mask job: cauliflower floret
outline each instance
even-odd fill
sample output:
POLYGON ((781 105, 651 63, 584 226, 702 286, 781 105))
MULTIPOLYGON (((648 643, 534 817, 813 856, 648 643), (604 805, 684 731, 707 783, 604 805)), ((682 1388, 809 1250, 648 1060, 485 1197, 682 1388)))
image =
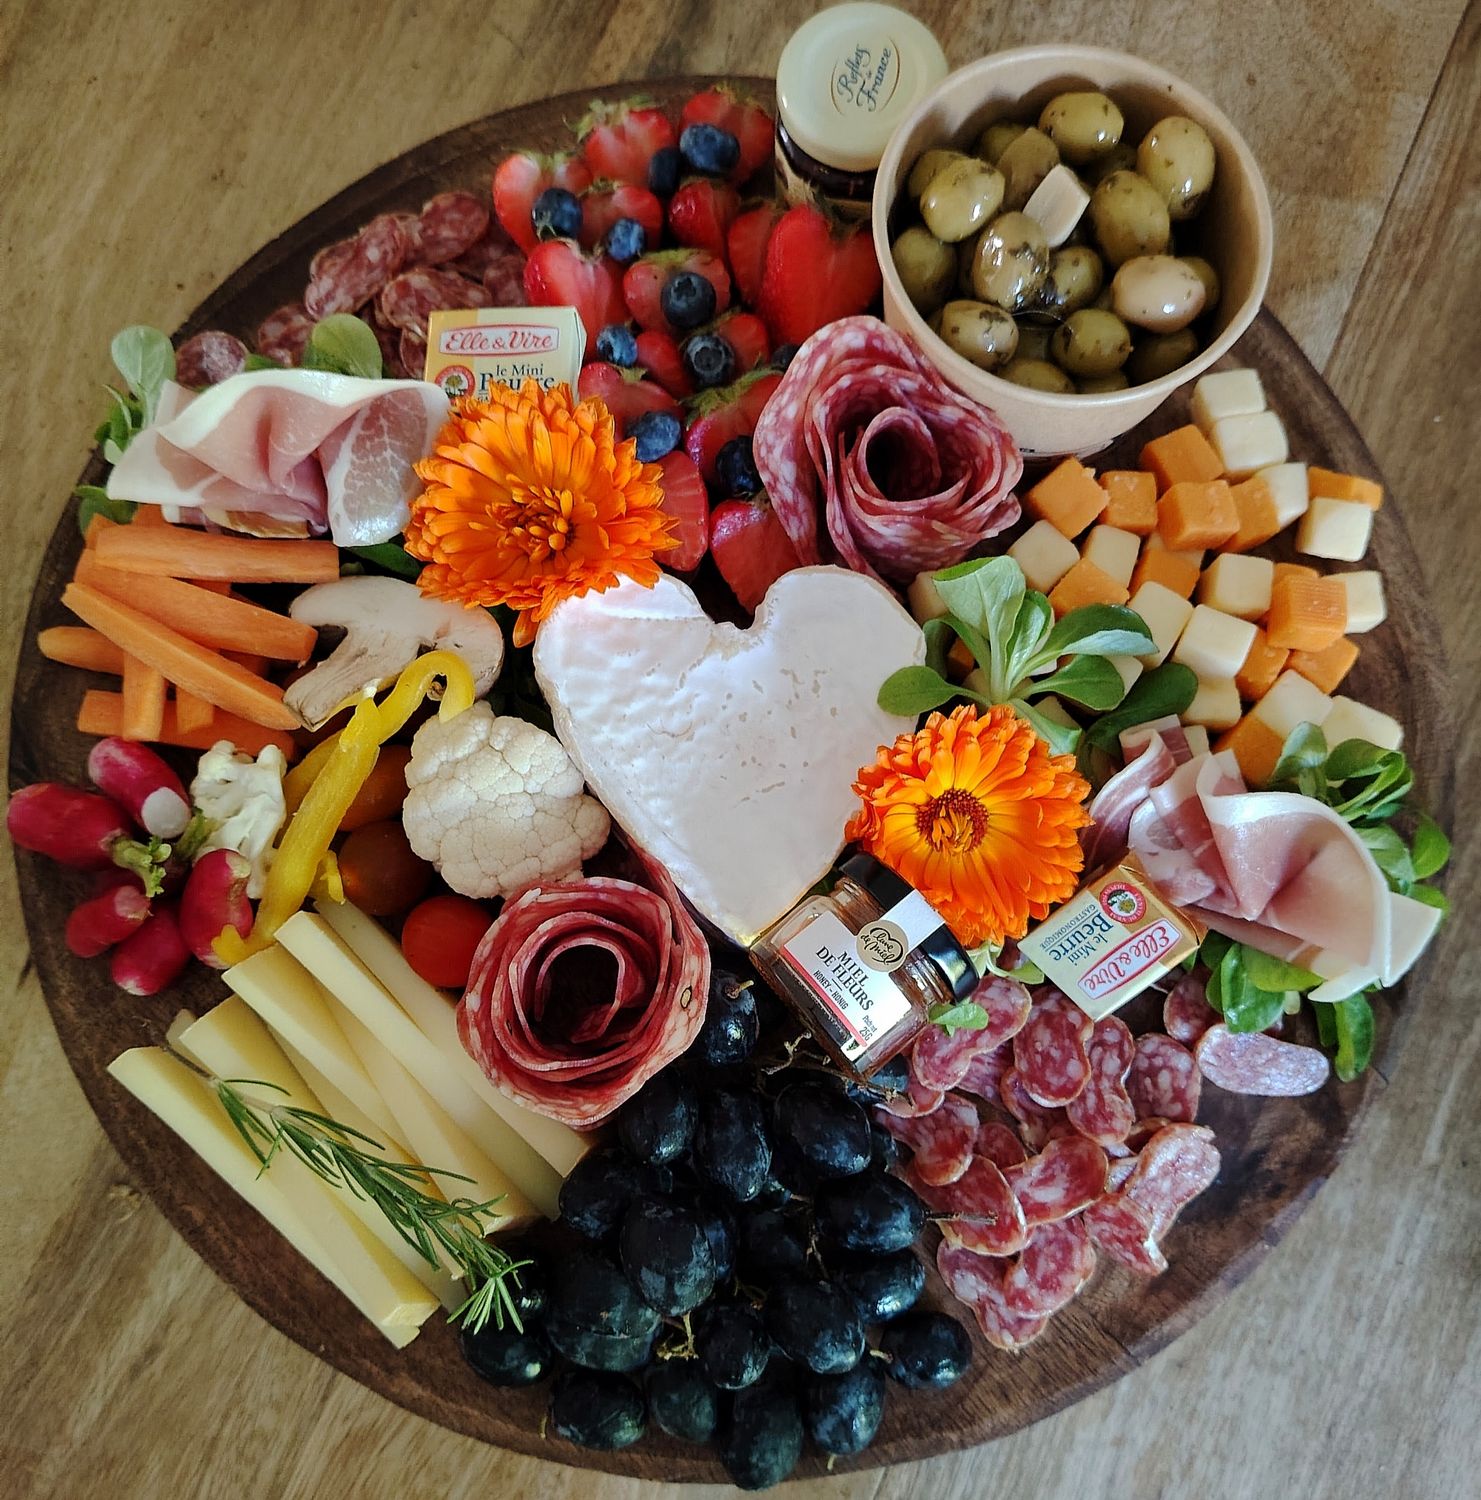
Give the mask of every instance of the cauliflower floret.
POLYGON ((227 849, 239 852, 252 863, 246 894, 255 900, 262 895, 275 837, 287 816, 283 781, 287 767, 282 750, 267 745, 255 760, 249 754, 236 752, 231 742, 222 739, 201 755, 190 789, 191 799, 198 811, 214 825, 198 852, 227 849))
POLYGON ((606 810, 584 791, 583 776, 558 740, 536 726, 514 717, 495 717, 488 703, 480 701, 447 722, 431 719, 416 734, 405 775, 409 791, 403 809, 403 825, 413 851, 434 863, 453 890, 473 898, 511 897, 536 883, 561 881, 579 873, 582 861, 600 851, 611 828, 606 810))

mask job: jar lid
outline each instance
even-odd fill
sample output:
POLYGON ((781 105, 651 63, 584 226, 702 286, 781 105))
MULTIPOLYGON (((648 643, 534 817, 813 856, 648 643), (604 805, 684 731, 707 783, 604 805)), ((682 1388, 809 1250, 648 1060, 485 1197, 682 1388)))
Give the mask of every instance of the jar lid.
MULTIPOLYGON (((967 951, 943 920, 941 925, 914 949, 936 967, 957 1000, 969 999, 981 980, 967 951)), ((872 896, 886 912, 913 892, 913 886, 870 855, 857 853, 844 860, 839 867, 841 873, 872 896)))
POLYGON ((920 20, 895 6, 857 1, 822 10, 796 30, 784 49, 777 67, 778 116, 788 135, 804 152, 825 164, 850 173, 876 170, 891 134, 921 98, 947 74, 947 61, 938 40, 920 20))

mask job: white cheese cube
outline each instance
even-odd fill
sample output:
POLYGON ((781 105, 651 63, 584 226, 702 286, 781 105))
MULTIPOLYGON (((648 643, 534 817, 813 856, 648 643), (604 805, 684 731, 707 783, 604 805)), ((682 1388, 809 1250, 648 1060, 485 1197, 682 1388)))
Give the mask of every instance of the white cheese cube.
POLYGON ((1260 469, 1257 474, 1268 483, 1275 504, 1279 525, 1282 530, 1294 523, 1307 511, 1309 501, 1308 472, 1305 463, 1287 462, 1260 469))
POLYGON ((1048 521, 1040 520, 1009 547, 1008 553, 1019 565, 1030 588, 1047 594, 1081 558, 1077 547, 1048 521))
POLYGON ((1209 754, 1211 749, 1208 731, 1203 725, 1190 724, 1185 727, 1185 737, 1194 757, 1209 754))
POLYGON ((1092 527, 1083 545, 1082 556, 1113 578, 1124 587, 1128 587, 1140 553, 1141 539, 1133 533, 1104 524, 1092 527))
POLYGON ((1347 633, 1351 634, 1367 632, 1386 620, 1386 600, 1381 573, 1367 570, 1332 575, 1343 585, 1347 595, 1347 633))
POLYGON ((1228 417, 1256 414, 1266 409, 1266 401, 1258 372, 1253 369, 1234 369, 1207 374, 1196 381, 1191 404, 1191 413, 1194 423, 1207 436, 1216 423, 1228 417))
POLYGON ((1322 727, 1329 745, 1334 747, 1347 740, 1360 739, 1390 751, 1401 749, 1404 731, 1397 720, 1387 714, 1342 695, 1332 697, 1330 711, 1322 727))
POLYGON ((1066 728, 1076 729, 1080 727, 1077 721, 1059 698, 1051 694, 1046 696, 1030 700, 1030 705, 1045 718, 1066 728))
POLYGON ((1257 620, 1268 613, 1271 603, 1275 564, 1268 558, 1244 554, 1220 554, 1202 575, 1198 596, 1200 603, 1245 620, 1257 620))
POLYGON ((1028 199, 1023 212, 1040 225, 1051 248, 1061 246, 1070 236, 1089 204, 1089 195, 1073 171, 1061 163, 1050 170, 1028 199))
POLYGON ((1289 452, 1287 438, 1279 418, 1268 410, 1256 413, 1225 417, 1215 423, 1208 435, 1224 467, 1225 477, 1232 482, 1241 480, 1268 466, 1285 463, 1289 452))
POLYGON ((1129 656, 1111 656, 1106 658, 1122 677, 1125 691, 1129 692, 1144 670, 1142 664, 1137 658, 1129 656))
POLYGON ((1194 698, 1182 715, 1185 724, 1199 725, 1208 729, 1221 730, 1231 728, 1239 721, 1242 712, 1239 694, 1233 679, 1222 679, 1217 681, 1200 681, 1194 698))
POLYGON ((1296 549, 1300 552, 1330 560, 1359 561, 1367 552, 1375 512, 1364 503, 1314 496, 1310 501, 1297 532, 1296 549))
POLYGON ((936 586, 933 572, 928 571, 917 574, 906 590, 908 607, 915 620, 922 625, 932 619, 945 616, 949 611, 936 586))
POLYGON ((1193 605, 1163 585, 1153 582, 1143 584, 1129 600, 1128 607, 1141 616, 1157 648, 1151 653, 1136 658, 1144 668, 1152 668, 1163 664, 1193 613, 1193 605))
POLYGON ((1173 661, 1190 667, 1201 680, 1215 682, 1235 677, 1256 639, 1256 628, 1254 624, 1201 603, 1193 610, 1172 654, 1173 661))
POLYGON ((1284 742, 1299 724, 1309 722, 1321 728, 1332 708, 1333 700, 1300 674, 1290 669, 1282 672, 1270 690, 1250 710, 1251 715, 1273 731, 1284 742))

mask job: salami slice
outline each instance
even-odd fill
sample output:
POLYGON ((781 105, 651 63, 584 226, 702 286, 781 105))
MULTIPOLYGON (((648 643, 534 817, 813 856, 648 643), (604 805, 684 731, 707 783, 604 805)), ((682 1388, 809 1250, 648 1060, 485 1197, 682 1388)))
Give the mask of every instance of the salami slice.
POLYGON ((1212 1026, 1196 1044, 1197 1066, 1205 1079, 1226 1092, 1270 1097, 1300 1096, 1316 1091, 1326 1082, 1330 1069, 1326 1055, 1315 1049, 1279 1040, 1262 1033, 1245 1034, 1233 1033, 1222 1023, 1212 1026))
POLYGON ((968 1100, 948 1095, 940 1108, 926 1115, 898 1117, 881 1108, 877 1117, 882 1127, 896 1139, 909 1146, 913 1152, 912 1167, 924 1183, 933 1186, 948 1184, 960 1178, 970 1165, 978 1137, 979 1123, 976 1109, 968 1100))
POLYGON ((365 225, 354 238, 325 248, 315 256, 310 268, 310 278, 303 304, 315 322, 334 313, 351 312, 370 301, 397 273, 408 256, 408 236, 397 215, 382 213, 365 225))
POLYGON ((402 269, 424 263, 423 254, 421 217, 417 214, 401 213, 394 215, 406 239, 406 250, 402 263, 402 269))
POLYGON ((277 309, 259 325, 254 340, 257 352, 264 357, 286 366, 296 366, 313 330, 314 322, 302 303, 291 303, 277 309))
POLYGON ((1003 1301, 1011 1312, 1030 1318, 1051 1315, 1072 1300, 1094 1273, 1097 1258, 1089 1233, 1078 1218, 1041 1225, 1033 1230, 1029 1240, 1002 1280, 1003 1301))
POLYGON ((1128 1134, 1125 1144, 1129 1154, 1133 1156, 1159 1131, 1172 1122, 1164 1117, 1157 1116, 1139 1118, 1128 1134))
POLYGON ((892 1115, 904 1118, 931 1114, 942 1106, 946 1096, 944 1092, 925 1088, 912 1077, 908 1083, 906 1092, 890 1094, 881 1100, 880 1107, 892 1115))
POLYGON ((1084 1090, 1091 1072, 1086 1048, 1093 1031, 1093 1023, 1073 1002, 1056 990, 1048 989, 1035 1001, 1025 1026, 1013 1037, 1014 1064, 1025 1090, 1035 1102, 1046 1107, 1066 1105, 1084 1090))
POLYGON ((1129 1153, 1124 1156, 1112 1159, 1108 1162, 1107 1183, 1107 1193, 1113 1192, 1120 1189, 1135 1169, 1137 1162, 1136 1153, 1129 1153))
POLYGON ((1069 1121, 1080 1132, 1104 1147, 1117 1146, 1123 1142, 1136 1120, 1136 1111, 1124 1083, 1135 1054, 1135 1045, 1129 1028, 1116 1016, 1108 1016, 1095 1023, 1087 1054, 1090 1065, 1090 1076, 1082 1092, 1065 1107, 1069 1121))
POLYGON ((1135 1053, 1126 1082, 1126 1089, 1139 1119, 1154 1116, 1176 1121, 1191 1122, 1196 1118, 1201 1090, 1199 1070, 1193 1054, 1183 1045, 1160 1033, 1146 1033, 1136 1039, 1135 1053))
POLYGON ((209 387, 242 371, 245 367, 248 351, 245 345, 233 335, 217 330, 203 330, 182 343, 176 351, 176 380, 180 385, 192 388, 209 387))
POLYGON ((973 1307, 991 1289, 1000 1289, 1003 1273, 1003 1261, 943 1241, 937 1248, 936 1259, 937 1269, 947 1290, 962 1303, 973 1307))
POLYGON ((404 378, 423 379, 426 365, 427 346, 425 338, 410 330, 401 330, 397 342, 397 360, 404 378))
POLYGON ((1146 1211, 1119 1192, 1105 1195, 1088 1207, 1082 1217, 1093 1244, 1119 1263, 1140 1274, 1152 1276, 1167 1270, 1167 1261, 1156 1241, 1152 1219, 1146 1211))
POLYGON ((1143 1209, 1150 1217, 1155 1237, 1162 1238, 1183 1208, 1215 1181, 1222 1161, 1213 1140, 1213 1131, 1201 1126, 1173 1123, 1157 1133, 1138 1155, 1136 1167, 1121 1190, 1123 1196, 1143 1209))
POLYGON ((1017 1133, 1006 1124, 999 1120, 981 1121, 975 1143, 975 1153, 986 1158, 1001 1170, 1018 1165, 1027 1159, 1027 1152, 1017 1133))
POLYGON ((988 1052, 975 1054, 957 1087, 962 1091, 995 1103, 999 1103, 1002 1078, 1012 1063, 1011 1042, 1005 1042, 988 1052))
POLYGON ((482 285, 452 271, 427 267, 417 267, 393 277, 380 288, 376 300, 377 316, 388 325, 414 334, 424 341, 427 335, 429 315, 435 311, 491 306, 491 298, 482 285))
POLYGON ((995 1049, 1019 1032, 1029 1016, 1031 1000, 1028 990, 1018 982, 989 975, 970 996, 986 1012, 987 1022, 982 1028, 961 1029, 949 1036, 942 1027, 928 1026, 915 1041, 911 1055, 912 1073, 927 1087, 949 1090, 958 1086, 967 1075, 975 1058, 995 1049))
POLYGON ((435 196, 423 205, 419 218, 418 243, 414 253, 408 256, 407 264, 437 266, 457 259, 482 240, 490 224, 490 212, 477 197, 465 191, 450 191, 435 196))
POLYGON ((987 1342, 1003 1352, 1016 1353, 1043 1333, 1049 1322, 1048 1315, 1026 1317, 1011 1310, 1007 1305, 1001 1287, 990 1285, 973 1307, 979 1326, 987 1342))
POLYGON ((524 280, 525 258, 516 247, 511 246, 508 250, 490 261, 481 274, 480 281, 492 300, 491 305, 501 307, 521 307, 529 304, 524 280))
POLYGON ((1041 1150, 1051 1137, 1051 1131, 1066 1118, 1063 1109, 1046 1109, 1029 1096, 1016 1069, 1010 1067, 1002 1076, 999 1096, 1004 1108, 1019 1122, 1021 1135, 1026 1146, 1033 1151, 1041 1150))
POLYGON ((1219 1021, 1219 1014, 1206 1002, 1206 979, 1199 971, 1182 977, 1165 998, 1163 1009, 1164 1030, 1172 1039, 1188 1047, 1193 1047, 1207 1030, 1219 1021))
POLYGON ((1068 1218, 1084 1209, 1105 1191, 1109 1161, 1099 1146, 1079 1135, 1052 1140, 1038 1155, 1002 1173, 1023 1210, 1025 1222, 1030 1228, 1068 1218))
POLYGON ((940 1219, 939 1226, 945 1240, 986 1255, 1005 1255, 1017 1252, 1026 1241, 1027 1227, 1023 1211, 1002 1172, 984 1157, 975 1157, 962 1177, 947 1186, 931 1186, 910 1168, 902 1175, 940 1219))

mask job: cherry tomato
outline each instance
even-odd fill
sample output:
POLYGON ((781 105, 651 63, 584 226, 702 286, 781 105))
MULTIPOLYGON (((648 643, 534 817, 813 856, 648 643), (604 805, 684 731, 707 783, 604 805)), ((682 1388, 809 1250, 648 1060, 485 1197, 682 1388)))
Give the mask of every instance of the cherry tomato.
POLYGON ((388 819, 365 824, 349 834, 337 854, 346 899, 368 914, 380 917, 399 915, 414 906, 425 893, 434 876, 433 866, 413 853, 399 819, 388 819))
POLYGON ((341 820, 340 829, 349 832, 376 821, 399 818, 408 791, 405 775, 411 752, 408 746, 389 744, 382 747, 377 763, 357 793, 341 820))
POLYGON ((401 941, 403 954, 410 967, 424 980, 438 987, 462 990, 467 983, 475 952, 493 919, 481 904, 462 895, 437 895, 420 903, 408 915, 402 928, 401 941))

